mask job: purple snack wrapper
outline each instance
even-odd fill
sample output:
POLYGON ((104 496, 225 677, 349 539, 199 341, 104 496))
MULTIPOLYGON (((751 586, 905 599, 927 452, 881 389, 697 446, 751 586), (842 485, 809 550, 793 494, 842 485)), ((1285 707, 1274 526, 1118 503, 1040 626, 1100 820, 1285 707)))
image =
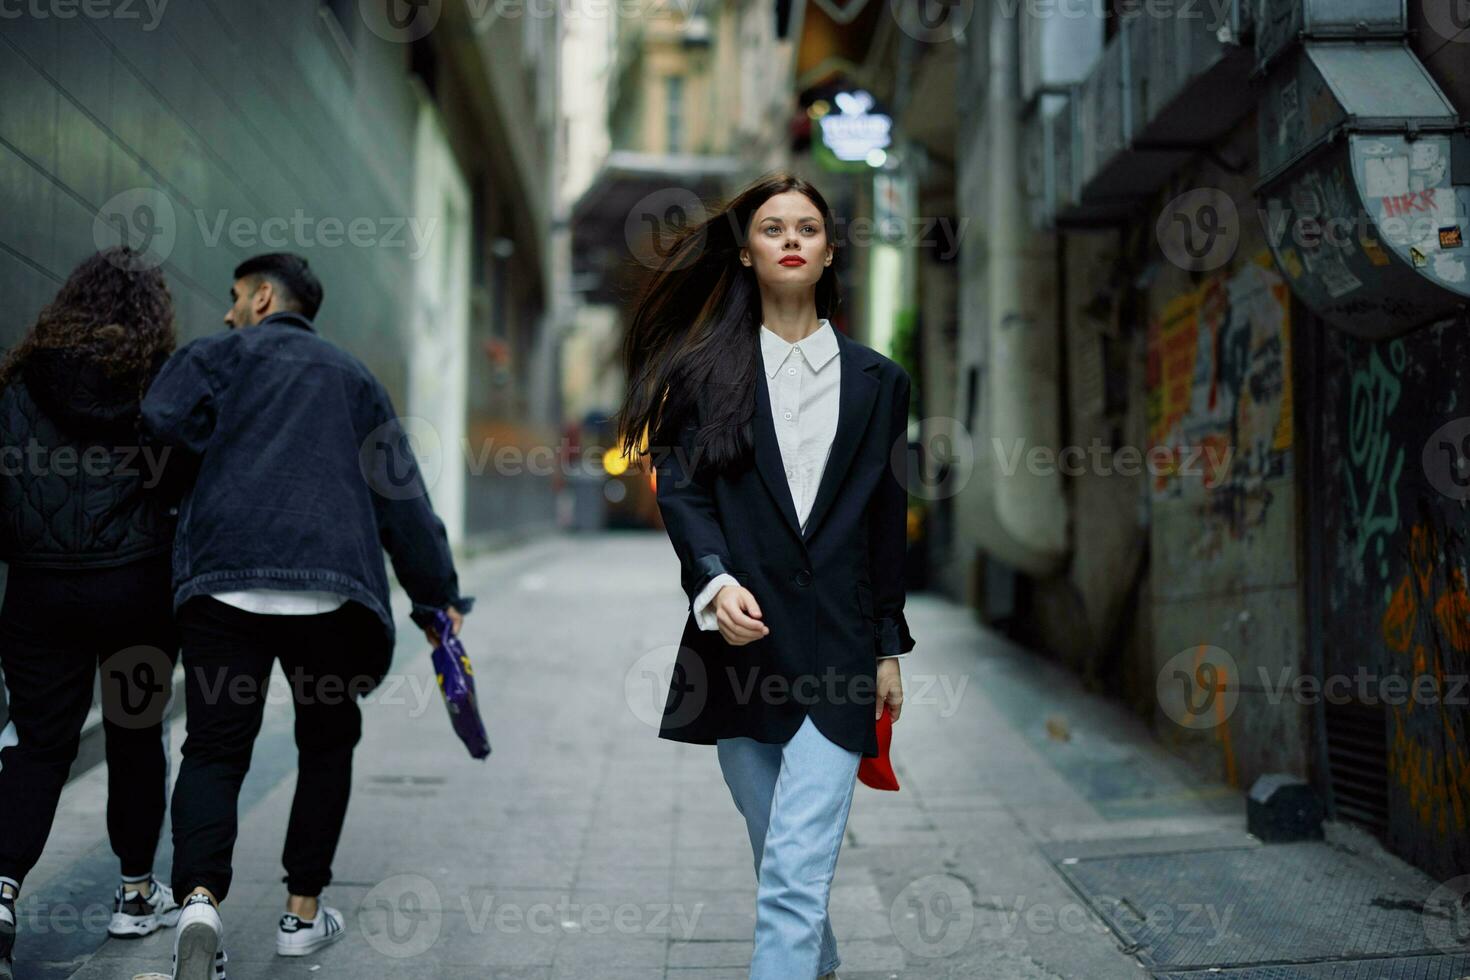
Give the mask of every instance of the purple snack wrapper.
POLYGON ((434 618, 440 642, 432 652, 432 661, 453 728, 474 759, 485 759, 491 752, 490 742, 479 710, 474 681, 472 665, 458 637, 453 634, 451 621, 446 613, 439 611, 434 618))

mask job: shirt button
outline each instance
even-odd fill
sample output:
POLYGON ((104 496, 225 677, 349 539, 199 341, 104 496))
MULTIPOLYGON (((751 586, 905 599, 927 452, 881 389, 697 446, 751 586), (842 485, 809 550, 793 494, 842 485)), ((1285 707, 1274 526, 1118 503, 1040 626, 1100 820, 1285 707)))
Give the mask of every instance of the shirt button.
POLYGON ((793 367, 788 369, 788 374, 793 376, 797 374, 797 370, 793 367))
POLYGON ((812 583, 813 579, 812 573, 807 569, 800 569, 793 577, 793 582, 799 587, 807 587, 812 583))
POLYGON ((792 413, 788 411, 784 413, 784 420, 791 420, 793 417, 792 413))

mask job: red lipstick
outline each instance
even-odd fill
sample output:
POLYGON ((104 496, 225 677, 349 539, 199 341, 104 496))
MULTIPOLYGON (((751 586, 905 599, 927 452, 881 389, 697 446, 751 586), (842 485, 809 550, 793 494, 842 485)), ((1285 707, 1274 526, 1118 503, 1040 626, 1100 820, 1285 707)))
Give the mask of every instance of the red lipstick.
POLYGON ((784 266, 800 266, 806 264, 806 260, 798 255, 787 255, 782 258, 779 263, 784 266))

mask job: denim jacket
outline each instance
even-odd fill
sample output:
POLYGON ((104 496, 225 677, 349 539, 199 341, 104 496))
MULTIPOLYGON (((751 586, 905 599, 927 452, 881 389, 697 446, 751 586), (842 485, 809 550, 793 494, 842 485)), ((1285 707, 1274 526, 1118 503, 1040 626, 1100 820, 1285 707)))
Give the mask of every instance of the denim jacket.
POLYGON ((175 610, 195 595, 256 588, 334 591, 375 611, 391 636, 394 631, 383 549, 412 602, 412 619, 421 626, 431 623, 435 611, 450 606, 468 613, 474 597, 461 596, 444 525, 433 511, 427 489, 386 390, 359 360, 317 334, 306 317, 288 313, 269 316, 258 324, 197 339, 181 347, 164 366, 143 399, 141 423, 144 437, 183 453, 192 461, 192 482, 182 490, 172 556, 175 610))

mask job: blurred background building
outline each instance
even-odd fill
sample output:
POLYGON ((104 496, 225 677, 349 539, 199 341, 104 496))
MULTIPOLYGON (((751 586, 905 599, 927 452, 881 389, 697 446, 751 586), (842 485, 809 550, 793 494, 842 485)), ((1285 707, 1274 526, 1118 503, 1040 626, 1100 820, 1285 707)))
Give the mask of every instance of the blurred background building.
POLYGON ((323 280, 326 298, 317 323, 322 333, 360 356, 388 385, 400 413, 425 419, 433 498, 455 541, 553 522, 544 479, 507 477, 460 447, 544 443, 559 417, 551 228, 558 161, 559 18, 506 15, 499 4, 433 3, 402 20, 391 3, 338 3, 181 4, 130 16, 7 16, 0 24, 3 84, 10 105, 0 115, 0 287, 8 299, 0 313, 0 346, 15 342, 80 258, 124 234, 162 262, 175 297, 181 341, 222 329, 234 267, 250 254, 283 250, 302 253, 323 280))

